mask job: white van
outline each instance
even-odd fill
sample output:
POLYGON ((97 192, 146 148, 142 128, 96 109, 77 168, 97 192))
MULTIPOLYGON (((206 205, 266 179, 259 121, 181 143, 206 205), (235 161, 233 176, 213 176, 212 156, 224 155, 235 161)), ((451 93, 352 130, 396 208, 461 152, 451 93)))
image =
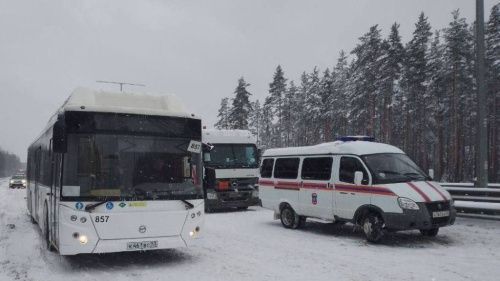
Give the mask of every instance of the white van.
POLYGON ((349 222, 361 226, 368 241, 375 242, 379 241, 385 231, 419 229, 424 236, 436 236, 440 227, 454 224, 456 213, 450 194, 428 176, 401 150, 391 145, 374 142, 370 137, 345 137, 338 141, 305 147, 269 149, 264 152, 261 163, 259 184, 262 207, 274 210, 276 219, 280 219, 284 227, 294 229, 303 226, 307 218, 313 218, 328 222, 349 222))

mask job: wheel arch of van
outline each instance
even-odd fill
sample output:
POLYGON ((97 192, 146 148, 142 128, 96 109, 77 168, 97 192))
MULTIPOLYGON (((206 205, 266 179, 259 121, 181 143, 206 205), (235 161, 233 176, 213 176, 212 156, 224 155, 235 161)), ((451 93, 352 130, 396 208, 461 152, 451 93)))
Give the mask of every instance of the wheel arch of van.
POLYGON ((353 223, 360 223, 360 220, 364 218, 368 213, 370 213, 374 212, 380 214, 384 220, 384 212, 380 207, 370 204, 366 204, 361 206, 356 210, 352 220, 353 223))

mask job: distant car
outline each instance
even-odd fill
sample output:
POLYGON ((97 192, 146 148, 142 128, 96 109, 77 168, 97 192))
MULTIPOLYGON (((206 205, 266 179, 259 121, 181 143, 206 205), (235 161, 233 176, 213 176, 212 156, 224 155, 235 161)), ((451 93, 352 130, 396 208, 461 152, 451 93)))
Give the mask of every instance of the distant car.
POLYGON ((9 187, 12 188, 26 188, 26 179, 24 175, 16 175, 12 176, 9 182, 9 187))

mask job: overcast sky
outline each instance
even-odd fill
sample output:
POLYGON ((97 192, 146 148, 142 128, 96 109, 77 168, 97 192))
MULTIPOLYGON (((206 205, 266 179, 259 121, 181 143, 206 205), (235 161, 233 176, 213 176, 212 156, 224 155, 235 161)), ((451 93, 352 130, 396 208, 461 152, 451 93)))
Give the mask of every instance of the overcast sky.
MULTIPOLYGON (((27 147, 43 128, 50 117, 75 87, 82 86, 99 89, 118 90, 116 86, 97 84, 95 80, 111 80, 144 83, 148 87, 124 89, 174 94, 180 97, 191 111, 202 116, 204 124, 210 127, 214 124, 221 97, 232 96, 238 77, 244 76, 251 85, 249 89, 255 99, 264 97, 276 66, 281 63, 287 77, 297 80, 301 72, 317 66, 322 70, 335 64, 340 49, 351 51, 358 39, 372 24, 379 24, 385 35, 394 21, 401 24, 400 30, 405 42, 411 37, 418 14, 424 10, 434 29, 446 27, 451 18, 450 11, 459 8, 470 24, 475 17, 475 0, 418 0, 314 1, 224 0, 220 1, 114 0, 43 0, 0 0, 0 147, 20 155, 24 162, 27 147)), ((486 20, 491 8, 497 1, 485 0, 486 20)))

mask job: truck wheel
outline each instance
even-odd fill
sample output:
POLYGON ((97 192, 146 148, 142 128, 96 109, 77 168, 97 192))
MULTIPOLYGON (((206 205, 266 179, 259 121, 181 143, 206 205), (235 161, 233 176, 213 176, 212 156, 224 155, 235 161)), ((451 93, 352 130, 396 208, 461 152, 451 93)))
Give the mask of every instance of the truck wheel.
POLYGON ((281 209, 280 216, 281 221, 282 225, 286 228, 292 229, 296 229, 299 228, 301 219, 300 218, 292 208, 288 205, 286 205, 281 209))
POLYGON ((437 228, 425 229, 420 229, 420 231, 423 236, 434 237, 438 234, 439 230, 439 227, 435 227, 437 228))
POLYGON ((379 242, 383 236, 384 232, 382 227, 383 225, 383 221, 379 214, 373 213, 368 213, 363 220, 362 227, 367 240, 367 241, 375 243, 379 242))

